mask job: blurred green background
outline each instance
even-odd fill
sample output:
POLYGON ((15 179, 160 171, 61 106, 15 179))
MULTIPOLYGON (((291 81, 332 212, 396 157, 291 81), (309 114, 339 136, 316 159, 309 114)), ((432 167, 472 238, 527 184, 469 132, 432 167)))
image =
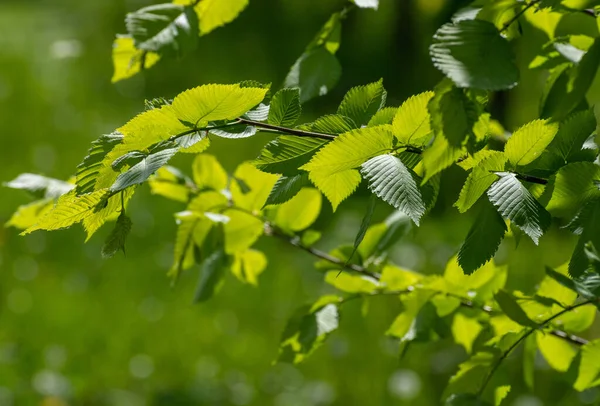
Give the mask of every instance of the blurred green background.
MULTIPOLYGON (((85 245, 81 228, 51 233, 38 232, 23 238, 13 229, 0 228, 0 405, 437 405, 446 382, 467 354, 449 338, 433 344, 415 344, 401 361, 397 344, 383 334, 401 307, 394 297, 371 299, 368 316, 364 318, 359 300, 345 305, 341 329, 303 365, 275 365, 279 335, 295 308, 331 290, 312 267, 313 259, 277 241, 260 240, 271 261, 257 288, 245 286, 230 276, 221 292, 206 305, 191 305, 198 270, 186 274, 174 288, 165 276, 172 260, 175 223, 172 214, 183 206, 154 197, 143 187, 130 204, 134 226, 126 255, 103 261, 99 253, 108 226, 85 245)), ((343 0, 251 0, 249 7, 235 22, 202 38, 197 52, 180 60, 165 60, 150 71, 112 86, 111 44, 115 34, 124 31, 124 14, 153 2, 149 0, 76 1, 72 0, 1 0, 0 9, 0 182, 27 171, 67 180, 95 138, 118 127, 143 109, 143 99, 161 96, 171 97, 190 87, 207 83, 234 83, 248 78, 280 86, 289 68, 329 15, 343 6, 343 0)), ((410 95, 430 89, 442 78, 429 61, 427 48, 435 31, 465 1, 449 0, 381 0, 380 11, 354 10, 345 23, 339 57, 344 70, 341 82, 328 96, 309 102, 304 109, 305 121, 334 110, 348 88, 384 78, 389 105, 398 105, 410 95)), ((446 172, 438 206, 419 230, 397 245, 392 255, 398 264, 426 273, 440 272, 463 240, 472 219, 451 208, 465 175, 458 168, 446 172)), ((510 130, 535 117, 544 77, 524 70, 546 38, 525 25, 531 36, 515 42, 524 83, 512 91, 497 95, 492 104, 492 114, 510 130)), ((543 264, 558 265, 566 261, 574 244, 553 230, 537 249, 524 240, 516 250, 510 240, 503 245, 498 260, 512 256, 509 286, 529 292, 543 275, 543 264)), ((516 383, 508 403, 520 406, 594 404, 599 393, 573 394, 562 378, 540 361, 535 395, 516 383)), ((333 219, 327 206, 317 226, 326 233, 320 246, 326 250, 354 239, 366 202, 364 193, 345 203, 333 219)), ((229 171, 242 161, 254 158, 270 136, 263 134, 248 140, 222 140, 211 148, 229 171)), ((30 201, 25 193, 1 189, 0 222, 4 223, 18 205, 30 201)), ((520 380, 520 360, 514 356, 502 372, 520 380)), ((180 157, 173 163, 185 170, 191 162, 180 157)), ((383 219, 390 210, 380 204, 377 219, 383 219)))

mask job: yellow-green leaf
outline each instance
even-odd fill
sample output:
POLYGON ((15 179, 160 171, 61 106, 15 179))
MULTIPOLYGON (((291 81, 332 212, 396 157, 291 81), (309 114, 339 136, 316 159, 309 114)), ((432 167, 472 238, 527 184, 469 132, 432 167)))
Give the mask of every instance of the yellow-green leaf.
POLYGON ((199 189, 208 188, 218 191, 225 189, 227 187, 228 177, 226 172, 218 161, 213 155, 203 154, 197 156, 192 164, 193 178, 196 185, 199 189))
POLYGON ((552 141, 557 133, 559 128, 558 124, 544 120, 534 120, 515 131, 506 144, 505 149, 505 154, 510 163, 515 166, 521 166, 529 164, 539 157, 541 154, 552 141))
POLYGON ((249 250, 235 254, 235 259, 231 268, 232 273, 241 281, 255 286, 258 285, 258 277, 265 269, 267 265, 267 257, 262 252, 255 250, 249 250))
POLYGON ((156 64, 159 60, 160 56, 153 52, 148 52, 136 49, 133 38, 126 36, 118 36, 113 43, 112 57, 113 61, 114 71, 111 81, 114 83, 124 79, 130 78, 140 72, 141 70, 149 68, 156 64))
POLYGON ((238 84, 229 85, 215 84, 209 84, 196 87, 183 92, 176 96, 172 103, 172 107, 178 119, 197 127, 204 127, 209 121, 226 120, 231 120, 240 117, 262 101, 269 89, 265 88, 242 87, 238 84))
POLYGON ((264 229, 263 222, 259 219, 252 215, 235 209, 231 209, 222 213, 230 219, 224 224, 225 242, 225 252, 228 254, 234 254, 245 251, 253 245, 263 233, 264 229))
POLYGON ((431 137, 430 117, 427 105, 435 93, 429 91, 411 97, 405 101, 397 111, 394 117, 392 125, 394 134, 400 142, 409 145, 424 145, 431 137))
POLYGON ((100 205, 105 201, 109 194, 108 190, 101 190, 79 196, 76 195, 74 190, 62 196, 58 199, 55 207, 44 216, 33 226, 25 230, 22 235, 28 234, 37 230, 55 230, 65 228, 80 222, 87 217, 91 216, 100 205))
POLYGON ((455 342, 461 345, 465 348, 466 352, 470 354, 472 351, 472 347, 475 340, 483 329, 480 323, 474 319, 466 316, 461 313, 457 313, 454 317, 452 325, 452 332, 455 342))
POLYGON ((321 210, 322 200, 321 194, 315 189, 311 188, 302 188, 299 193, 290 200, 277 208, 275 219, 275 224, 279 227, 285 230, 294 232, 301 231, 311 226, 317 218, 321 210))

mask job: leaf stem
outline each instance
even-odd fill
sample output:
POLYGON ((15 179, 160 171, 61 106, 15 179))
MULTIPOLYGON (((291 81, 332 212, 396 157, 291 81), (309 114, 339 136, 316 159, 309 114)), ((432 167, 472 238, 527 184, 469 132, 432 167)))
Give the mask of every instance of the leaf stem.
MULTIPOLYGON (((491 379, 501 364, 519 344, 536 331, 544 327, 552 321, 565 314, 582 306, 593 303, 598 301, 598 299, 590 299, 568 307, 553 315, 541 322, 537 328, 530 328, 505 351, 501 355, 495 363, 484 381, 477 394, 477 397, 480 398, 491 379)), ((564 339, 570 340, 569 335, 563 332, 557 333, 553 331, 551 334, 564 339)), ((585 340, 581 339, 581 341, 575 344, 585 343, 585 340)))

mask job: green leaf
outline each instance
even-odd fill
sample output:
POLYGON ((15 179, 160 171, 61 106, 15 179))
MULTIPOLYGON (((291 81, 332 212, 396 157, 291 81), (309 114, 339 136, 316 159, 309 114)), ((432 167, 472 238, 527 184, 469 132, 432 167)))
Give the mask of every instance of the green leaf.
POLYGON ((119 35, 113 43, 112 56, 114 71, 111 81, 113 83, 132 77, 140 72, 153 66, 159 61, 160 57, 157 53, 140 50, 136 48, 132 37, 119 35))
POLYGON ((362 165, 361 170, 364 177, 368 180, 370 189, 379 197, 397 209, 405 213, 418 225, 422 216, 426 210, 421 193, 417 184, 416 175, 405 166, 400 159, 392 155, 387 154, 374 157, 369 160, 362 165))
POLYGON ((227 254, 234 254, 244 252, 252 246, 264 232, 264 226, 262 221, 256 217, 248 213, 233 209, 230 209, 223 212, 223 214, 230 219, 224 225, 224 230, 225 242, 224 249, 227 254))
POLYGON ((228 180, 228 176, 226 172, 218 161, 214 156, 206 154, 201 154, 196 156, 192 165, 193 175, 194 182, 199 189, 211 189, 216 191, 220 191, 227 188, 228 180))
POLYGON ((180 4, 184 4, 188 5, 194 3, 199 22, 200 35, 206 35, 215 29, 235 20, 238 16, 247 6, 249 2, 248 0, 229 0, 225 2, 220 0, 203 0, 199 2, 190 0, 177 0, 173 3, 180 4))
POLYGON ((38 200, 25 205, 19 206, 17 210, 5 224, 5 227, 14 227, 21 230, 27 229, 38 223, 54 206, 54 201, 51 199, 41 199, 43 200, 38 200))
POLYGON ((296 87, 300 89, 300 102, 303 103, 317 96, 321 96, 327 93, 337 82, 341 74, 341 67, 337 59, 334 55, 337 51, 340 45, 341 31, 341 13, 333 13, 329 19, 321 29, 292 67, 285 80, 284 87, 288 88, 292 88, 296 87))
POLYGON ((329 335, 339 327, 339 320, 340 314, 338 305, 339 299, 337 296, 323 297, 322 299, 310 308, 304 307, 298 310, 292 319, 289 320, 281 337, 279 361, 298 363, 302 361, 317 349, 326 340, 329 335))
POLYGON ((299 172, 299 168, 310 161, 313 156, 328 141, 320 139, 305 137, 281 136, 267 144, 261 152, 261 154, 254 162, 257 168, 262 171, 274 174, 282 174, 286 176, 296 176, 299 172))
POLYGON ((262 252, 255 250, 249 250, 235 255, 235 260, 231 268, 232 273, 241 281, 256 286, 258 285, 258 278, 266 268, 267 264, 267 257, 262 252))
POLYGON ((514 297, 503 290, 499 290, 494 297, 496 301, 499 305, 502 310, 510 319, 519 324, 526 327, 537 328, 540 326, 537 323, 530 319, 525 312, 517 302, 514 297))
POLYGON ((598 376, 600 373, 600 340, 594 340, 581 347, 580 354, 580 361, 577 367, 577 378, 574 384, 574 388, 578 391, 584 391, 584 390, 598 385, 598 376))
POLYGON ((477 320, 466 316, 461 313, 457 313, 454 317, 452 324, 452 332, 455 342, 461 345, 465 348, 466 352, 470 354, 472 351, 473 344, 483 328, 477 320))
POLYGON ((125 20, 127 31, 134 38, 136 48, 143 51, 149 51, 164 55, 181 56, 195 48, 198 41, 198 19, 191 7, 185 7, 174 4, 158 4, 145 7, 135 12, 128 13, 125 20))
POLYGON ((241 116, 260 103, 264 98, 268 90, 264 88, 242 87, 238 84, 231 85, 209 84, 191 89, 181 93, 175 97, 172 104, 172 108, 174 112, 179 119, 196 127, 204 127, 211 121, 228 120, 232 120, 241 116))
POLYGON ((551 222, 551 216, 519 181, 514 174, 506 172, 499 172, 500 179, 490 187, 487 193, 490 201, 495 205, 502 217, 509 220, 530 237, 537 246, 540 237, 544 234, 551 222))
POLYGON ((116 220, 117 217, 123 206, 127 207, 128 202, 134 194, 134 188, 122 190, 121 193, 108 198, 108 200, 102 204, 101 208, 97 208, 90 215, 83 219, 83 226, 87 234, 86 243, 98 229, 108 221, 116 220))
POLYGON ((371 223, 372 219, 376 206, 377 201, 374 195, 371 195, 368 202, 367 209, 361 223, 359 230, 355 238, 353 246, 353 250, 349 257, 350 261, 358 249, 364 238, 366 234, 371 223))
POLYGON ((121 249, 125 254, 125 242, 132 226, 131 220, 123 211, 118 218, 114 228, 107 238, 102 248, 102 256, 105 258, 113 257, 121 249))
POLYGON ((534 387, 535 371, 535 362, 537 354, 537 346, 536 339, 535 335, 531 335, 524 340, 523 349, 523 377, 526 384, 529 390, 533 391, 534 387))
POLYGON ((362 275, 355 275, 347 273, 334 271, 329 271, 325 277, 325 282, 346 293, 372 293, 378 290, 380 286, 377 280, 368 276, 362 275))
POLYGON ((281 176, 274 185, 264 206, 282 204, 288 201, 298 194, 303 187, 312 185, 311 184, 308 177, 308 173, 304 172, 289 177, 285 176, 281 176))
POLYGON ((428 109, 428 104, 434 95, 434 92, 425 92, 411 97, 405 101, 397 111, 393 119, 393 132, 400 142, 407 145, 412 145, 419 146, 424 145, 429 141, 432 136, 430 122, 430 117, 428 109))
POLYGON ((510 393, 511 387, 510 385, 503 385, 501 386, 500 386, 495 389, 494 398, 495 398, 494 403, 495 406, 500 406, 504 400, 508 395, 510 393))
POLYGON ((301 168, 309 172, 310 179, 329 200, 335 210, 340 203, 354 191, 360 182, 360 174, 352 168, 357 168, 370 158, 391 151, 393 136, 386 125, 381 127, 363 128, 351 131, 340 135, 334 140, 317 152, 310 162, 301 168), (360 144, 360 148, 355 147, 360 144))
POLYGON ((304 103, 309 100, 318 96, 325 96, 337 83, 341 75, 341 66, 337 58, 322 46, 303 54, 295 63, 292 67, 285 80, 284 87, 289 88, 300 88, 300 102, 304 103))
POLYGON ((452 147, 459 148, 465 144, 473 130, 476 120, 471 115, 469 110, 473 109, 472 103, 467 97, 462 89, 459 89, 454 86, 450 86, 448 82, 444 82, 437 86, 435 94, 431 99, 428 105, 428 109, 431 116, 431 127, 437 137, 444 137, 452 147))
POLYGON ((37 230, 56 230, 68 227, 81 221, 85 218, 91 215, 105 203, 109 195, 108 190, 101 190, 79 196, 76 196, 75 191, 74 190, 61 196, 58 200, 54 208, 38 221, 39 222, 25 230, 22 235, 28 234, 37 230))
POLYGON ((401 297, 404 309, 396 318, 386 333, 388 335, 405 340, 411 340, 410 331, 420 310, 430 299, 434 294, 434 292, 423 290, 417 290, 401 297))
POLYGON ((507 271, 506 267, 496 266, 493 260, 488 262, 477 271, 470 275, 466 275, 455 257, 448 261, 443 277, 443 285, 433 284, 434 288, 452 293, 470 297, 475 300, 483 302, 492 299, 495 293, 505 286, 507 278, 507 271))
POLYGON ((494 208, 487 202, 482 208, 474 222, 458 254, 458 261, 465 274, 471 274, 493 258, 499 247, 507 230, 506 223, 494 208))
POLYGON ((470 209, 497 179, 495 172, 504 170, 506 158, 502 152, 496 151, 490 151, 488 156, 480 161, 476 164, 466 180, 462 188, 458 199, 455 205, 462 214, 470 209))
POLYGON ((282 89, 274 95, 271 101, 268 118, 268 123, 279 126, 289 127, 295 124, 301 115, 300 90, 296 88, 291 89, 282 89))
POLYGON ((153 152, 145 157, 138 163, 119 175, 110 189, 114 194, 131 186, 143 183, 155 172, 161 167, 165 165, 178 151, 178 147, 174 147, 172 143, 169 143, 159 148, 157 152, 153 152))
POLYGON ((503 38, 493 24, 482 20, 464 20, 459 22, 443 25, 434 36, 434 41, 430 48, 430 54, 434 65, 455 82, 457 86, 490 90, 510 89, 518 82, 519 72, 514 60, 511 48, 507 40, 503 38))
POLYGON ((123 135, 119 133, 111 133, 113 134, 103 135, 92 143, 92 145, 82 163, 77 166, 76 182, 77 186, 77 194, 85 194, 93 191, 99 174, 102 167, 102 163, 108 153, 118 144, 123 140, 123 135))
POLYGON ((195 257, 194 252, 196 236, 199 236, 201 241, 206 236, 213 224, 207 219, 195 213, 189 212, 176 213, 177 230, 174 251, 174 261, 168 275, 176 280, 182 272, 192 267, 195 263, 195 257))
POLYGON ((24 190, 39 198, 52 199, 58 198, 72 190, 75 186, 74 184, 36 174, 24 173, 12 180, 3 184, 5 186, 13 189, 24 190))
POLYGON ((346 116, 350 118, 359 126, 366 125, 369 121, 378 111, 384 107, 387 95, 383 85, 383 80, 378 80, 380 81, 362 86, 352 88, 347 92, 338 109, 338 114, 346 116))
POLYGON ((446 404, 454 406, 486 406, 486 404, 481 402, 475 394, 477 393, 490 371, 495 360, 494 354, 487 352, 478 352, 462 363, 458 367, 458 371, 451 377, 447 387, 444 391, 443 397, 449 397, 446 404), (451 396, 449 394, 459 394, 451 396))
POLYGON ((600 60, 600 40, 596 38, 591 46, 577 65, 571 68, 567 65, 563 65, 556 69, 555 77, 549 83, 547 94, 543 101, 542 117, 551 117, 556 120, 561 120, 566 117, 583 102, 596 74, 600 60))
POLYGON ((552 123, 545 120, 534 120, 515 131, 506 144, 505 149, 505 154, 510 163, 514 166, 522 166, 530 163, 537 159, 552 141, 557 133, 559 128, 557 123, 552 123))
POLYGON ((234 173, 235 182, 231 182, 230 188, 232 199, 237 207, 253 212, 254 211, 258 212, 263 208, 274 185, 277 180, 277 176, 259 171, 255 166, 247 162, 240 164, 234 173), (243 183, 250 190, 246 190, 241 185, 243 183))
POLYGON ((576 354, 576 351, 565 341, 552 335, 537 331, 536 336, 537 344, 540 351, 550 366, 554 369, 561 372, 566 372, 569 368, 570 365, 576 354))
POLYGON ((204 302, 211 298, 221 283, 228 260, 228 256, 221 250, 217 250, 205 259, 201 267, 200 277, 194 298, 194 302, 204 302))
POLYGON ((301 231, 309 227, 315 222, 319 215, 321 210, 322 200, 321 194, 315 189, 311 188, 302 188, 295 197, 278 207, 274 221, 276 225, 286 231, 296 232, 301 231))
POLYGON ((562 157, 565 163, 570 162, 580 154, 583 146, 586 141, 594 132, 596 128, 596 120, 592 111, 587 110, 574 113, 561 123, 559 130, 553 142, 550 146, 550 149, 562 157))
POLYGON ((437 136, 434 140, 431 146, 424 150, 422 157, 424 172, 423 183, 424 183, 443 170, 447 168, 460 159, 466 152, 464 148, 451 146, 443 136, 437 136))
POLYGON ((371 127, 388 124, 392 124, 395 116, 397 114, 398 108, 396 107, 384 107, 377 112, 370 120, 366 126, 371 127))
POLYGON ((575 162, 560 168, 556 175, 552 196, 547 206, 548 210, 555 215, 560 216, 570 215, 576 210, 580 209, 587 201, 600 196, 600 192, 594 182, 600 179, 600 166, 590 162, 575 162))
POLYGON ((352 119, 346 116, 338 114, 331 114, 320 117, 312 123, 300 126, 299 128, 321 133, 333 135, 337 135, 351 131, 359 127, 352 119))
POLYGON ((591 252, 600 250, 600 233, 597 232, 600 228, 600 200, 596 199, 585 205, 576 220, 579 226, 577 232, 580 233, 580 236, 569 263, 569 274, 576 277, 583 275, 586 270, 590 267, 592 258, 591 252))

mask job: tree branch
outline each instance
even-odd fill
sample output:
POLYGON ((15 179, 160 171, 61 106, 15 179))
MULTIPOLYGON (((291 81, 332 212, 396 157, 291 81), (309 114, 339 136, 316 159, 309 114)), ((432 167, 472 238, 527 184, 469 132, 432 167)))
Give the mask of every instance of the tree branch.
POLYGON ((271 130, 286 134, 294 135, 302 137, 307 137, 318 138, 328 140, 332 140, 336 138, 336 135, 317 132, 307 131, 296 129, 279 126, 265 123, 258 121, 251 120, 243 118, 238 118, 239 122, 254 126, 260 128, 271 130))

